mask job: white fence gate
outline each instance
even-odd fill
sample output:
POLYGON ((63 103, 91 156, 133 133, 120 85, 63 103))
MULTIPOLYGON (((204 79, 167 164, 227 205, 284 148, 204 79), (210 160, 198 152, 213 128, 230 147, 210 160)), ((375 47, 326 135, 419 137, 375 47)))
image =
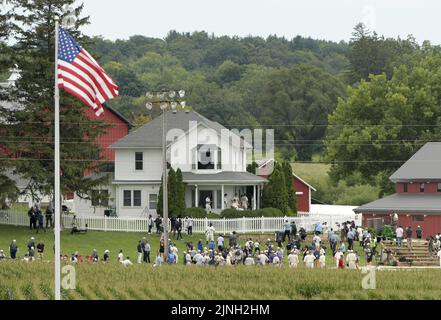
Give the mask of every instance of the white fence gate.
MULTIPOLYGON (((303 227, 309 232, 314 231, 315 226, 318 222, 322 223, 324 231, 330 228, 338 228, 337 225, 347 221, 357 221, 357 217, 355 214, 346 216, 338 215, 304 215, 300 217, 262 217, 227 219, 193 219, 193 232, 203 234, 211 222, 217 233, 229 233, 235 231, 238 233, 271 233, 282 230, 287 219, 290 222, 295 221, 298 228, 303 227)), ((89 230, 102 231, 137 232, 142 233, 148 231, 148 218, 142 218, 116 217, 94 216, 81 216, 63 215, 62 220, 62 227, 67 229, 71 228, 74 222, 78 227, 87 227, 89 230)), ((0 225, 25 226, 29 226, 29 219, 26 212, 22 212, 0 211, 0 225)))

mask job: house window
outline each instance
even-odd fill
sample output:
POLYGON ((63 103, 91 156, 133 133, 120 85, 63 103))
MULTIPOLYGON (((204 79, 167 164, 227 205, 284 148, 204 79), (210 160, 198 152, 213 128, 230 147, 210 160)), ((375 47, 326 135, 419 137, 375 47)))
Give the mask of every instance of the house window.
POLYGON ((132 196, 131 190, 124 190, 123 195, 123 205, 126 207, 131 207, 132 203, 131 194, 132 196))
POLYGON ((409 184, 405 183, 403 185, 403 192, 407 193, 408 191, 408 185, 409 184))
POLYGON ((134 190, 133 193, 133 206, 136 207, 140 207, 141 205, 141 191, 139 190, 134 190))
POLYGON ((413 221, 417 221, 420 222, 424 221, 424 215, 413 215, 412 218, 413 221))
POLYGON ((213 146, 209 145, 199 145, 198 148, 198 170, 211 170, 215 169, 213 146))
POLYGON ((138 172, 139 171, 143 170, 143 153, 141 152, 136 152, 135 155, 135 168, 138 172))
POLYGON ((420 190, 419 190, 422 194, 425 190, 425 183, 421 183, 420 186, 420 190))
POLYGON ((158 201, 158 194, 149 194, 149 209, 151 210, 155 210, 157 209, 158 201))
POLYGON ((109 194, 108 190, 92 190, 91 195, 91 202, 92 206, 97 207, 108 207, 108 200, 109 194))
POLYGON ((438 183, 437 186, 437 192, 441 192, 441 183, 438 183))

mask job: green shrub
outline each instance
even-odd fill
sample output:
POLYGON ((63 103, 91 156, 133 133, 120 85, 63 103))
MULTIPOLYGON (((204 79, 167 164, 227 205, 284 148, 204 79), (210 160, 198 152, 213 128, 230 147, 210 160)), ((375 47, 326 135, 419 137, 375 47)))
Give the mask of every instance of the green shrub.
POLYGON ((193 218, 199 219, 200 218, 209 218, 211 219, 220 218, 220 216, 216 214, 212 213, 208 214, 206 212, 203 208, 194 207, 192 208, 186 208, 184 212, 184 216, 190 216, 193 218))
POLYGON ((238 210, 230 208, 232 209, 227 209, 223 210, 221 214, 221 218, 232 219, 230 218, 252 217, 283 217, 285 216, 282 212, 281 210, 274 208, 267 208, 251 211, 253 210, 241 211, 238 210))

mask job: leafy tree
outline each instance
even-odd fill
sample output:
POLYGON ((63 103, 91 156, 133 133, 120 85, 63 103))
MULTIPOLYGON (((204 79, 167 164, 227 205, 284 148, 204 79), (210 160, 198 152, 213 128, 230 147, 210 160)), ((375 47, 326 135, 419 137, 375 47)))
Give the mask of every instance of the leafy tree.
POLYGON ((158 197, 157 208, 156 210, 158 215, 163 216, 163 203, 164 199, 163 192, 163 182, 164 180, 162 175, 161 180, 161 182, 158 197))
POLYGON ((422 58, 414 62, 412 67, 402 66, 395 69, 390 80, 383 74, 370 76, 369 81, 362 80, 358 88, 350 88, 347 98, 339 99, 337 108, 329 117, 329 125, 326 141, 326 150, 328 159, 335 161, 332 170, 332 176, 337 180, 348 177, 359 171, 363 181, 372 185, 379 184, 382 189, 382 194, 393 192, 393 185, 387 178, 427 141, 438 141, 441 137, 440 127, 441 123, 441 89, 439 85, 441 70, 441 54, 435 51, 428 53, 422 58))
POLYGON ((315 67, 304 65, 298 65, 288 69, 283 69, 272 72, 265 90, 260 99, 259 107, 262 111, 261 123, 270 127, 274 125, 277 144, 281 149, 291 150, 295 148, 300 160, 310 160, 313 153, 321 150, 322 146, 321 141, 325 135, 328 114, 335 109, 338 97, 345 96, 345 90, 343 84, 333 76, 315 67))
POLYGON ((214 75, 216 79, 216 80, 220 85, 227 84, 240 80, 241 76, 241 67, 239 64, 235 63, 230 60, 227 60, 219 66, 216 71, 214 75))
MULTIPOLYGON (((55 16, 63 17, 63 6, 74 5, 74 0, 9 0, 8 20, 10 31, 7 39, 14 42, 14 54, 10 59, 22 69, 21 79, 8 92, 7 99, 11 102, 20 101, 24 108, 19 110, 0 109, 0 117, 10 124, 5 130, 7 137, 2 143, 9 157, 19 158, 21 161, 11 161, 7 163, 16 174, 29 181, 26 190, 33 194, 39 192, 45 196, 53 193, 53 154, 54 59, 54 42, 55 16)), ((95 172, 99 171, 101 156, 100 149, 96 142, 98 136, 108 128, 101 120, 89 120, 85 115, 85 107, 78 99, 62 92, 60 109, 61 127, 61 186, 62 192, 74 191, 82 197, 90 199, 89 192, 107 181, 107 177, 99 178, 84 175, 84 171, 95 172)), ((77 19, 75 26, 68 31, 84 45, 88 43, 78 29, 88 23, 88 17, 81 17, 83 5, 75 7, 74 14, 77 19)))
POLYGON ((272 173, 268 179, 269 180, 268 184, 264 187, 262 197, 263 207, 268 208, 275 208, 281 210, 285 214, 289 214, 288 197, 288 193, 286 187, 285 176, 282 167, 279 163, 275 163, 274 169, 272 173))
POLYGON ((170 169, 168 173, 168 207, 169 215, 172 216, 176 216, 177 210, 177 200, 176 202, 177 196, 177 195, 176 174, 175 169, 171 168, 170 169))
POLYGON ((296 192, 295 188, 293 184, 293 173, 291 163, 287 161, 284 161, 282 165, 285 181, 287 193, 288 205, 292 212, 296 213, 297 211, 296 198, 296 192))
POLYGON ((136 115, 132 122, 133 127, 137 129, 147 124, 152 120, 150 116, 144 115, 138 115, 137 117, 136 115))
POLYGON ((186 208, 185 199, 185 186, 183 181, 183 177, 181 169, 178 168, 176 172, 176 190, 177 188, 176 196, 176 211, 178 215, 180 215, 184 214, 186 208))
POLYGON ((256 174, 256 171, 259 166, 258 165, 254 160, 252 163, 247 166, 247 172, 254 174, 256 174))

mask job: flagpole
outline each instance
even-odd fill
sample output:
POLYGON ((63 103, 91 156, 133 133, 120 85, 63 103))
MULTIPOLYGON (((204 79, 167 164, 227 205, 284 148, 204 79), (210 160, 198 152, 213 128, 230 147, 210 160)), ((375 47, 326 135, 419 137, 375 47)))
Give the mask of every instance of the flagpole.
POLYGON ((54 207, 55 227, 54 231, 55 235, 55 250, 54 254, 55 266, 55 300, 61 300, 61 283, 60 279, 61 273, 61 267, 60 254, 61 250, 60 231, 61 214, 60 193, 60 126, 59 111, 60 107, 59 102, 60 98, 58 84, 58 60, 59 38, 59 17, 55 17, 55 89, 54 93, 55 103, 55 121, 54 136, 55 150, 54 160, 55 164, 54 173, 54 207))

